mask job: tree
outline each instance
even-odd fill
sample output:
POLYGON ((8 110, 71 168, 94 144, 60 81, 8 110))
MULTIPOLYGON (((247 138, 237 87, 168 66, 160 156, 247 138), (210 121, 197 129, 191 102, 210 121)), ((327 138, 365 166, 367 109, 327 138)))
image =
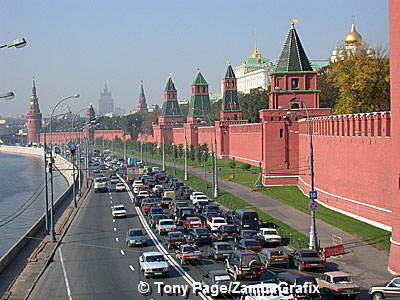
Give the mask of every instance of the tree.
POLYGON ((241 108, 243 112, 244 118, 245 119, 252 123, 260 122, 259 110, 267 108, 269 99, 268 96, 270 89, 266 90, 261 88, 257 88, 251 90, 249 94, 238 93, 239 100, 241 108))
POLYGON ((371 55, 365 48, 350 54, 332 65, 327 78, 332 81, 334 86, 339 90, 339 97, 334 107, 334 114, 343 114, 360 113, 390 110, 390 85, 389 58, 380 50, 375 50, 375 54, 371 55))
POLYGON ((333 108, 336 102, 336 101, 339 97, 339 90, 328 77, 331 66, 329 65, 327 66, 322 68, 318 73, 318 88, 321 92, 320 93, 320 106, 323 108, 333 108))
POLYGON ((196 158, 196 152, 195 148, 193 144, 190 145, 189 156, 190 160, 194 162, 196 158))

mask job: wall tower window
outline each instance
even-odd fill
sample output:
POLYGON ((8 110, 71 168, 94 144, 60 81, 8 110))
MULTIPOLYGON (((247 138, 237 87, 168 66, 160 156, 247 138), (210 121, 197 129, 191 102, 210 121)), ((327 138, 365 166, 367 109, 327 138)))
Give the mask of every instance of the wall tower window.
POLYGON ((280 138, 283 138, 283 129, 280 129, 280 138))
POLYGON ((292 90, 295 89, 299 89, 299 79, 297 78, 292 78, 291 81, 291 86, 292 90))

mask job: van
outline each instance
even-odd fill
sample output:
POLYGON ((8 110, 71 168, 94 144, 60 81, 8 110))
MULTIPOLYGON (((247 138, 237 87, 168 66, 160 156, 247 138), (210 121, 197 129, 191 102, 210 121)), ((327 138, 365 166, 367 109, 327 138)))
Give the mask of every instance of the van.
POLYGON ((164 191, 162 198, 171 198, 172 200, 176 200, 176 196, 175 191, 164 191))
POLYGON ((238 228, 238 230, 244 229, 253 230, 258 230, 259 228, 259 217, 257 212, 251 209, 238 209, 234 211, 234 215, 233 217, 234 221, 234 225, 238 228))

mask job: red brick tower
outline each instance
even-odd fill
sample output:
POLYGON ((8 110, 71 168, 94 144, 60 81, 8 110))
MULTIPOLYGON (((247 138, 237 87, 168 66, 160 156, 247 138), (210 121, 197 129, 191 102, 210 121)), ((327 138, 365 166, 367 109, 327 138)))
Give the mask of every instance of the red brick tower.
POLYGON ((391 95, 391 135, 393 151, 391 155, 393 159, 392 168, 392 175, 393 181, 391 182, 392 186, 392 228, 391 247, 388 267, 391 272, 400 274, 400 154, 400 106, 399 102, 400 96, 400 21, 400 1, 396 0, 389 0, 390 38, 390 61, 391 95))
POLYGON ((137 109, 138 112, 145 111, 149 110, 148 109, 147 103, 146 100, 145 93, 144 95, 143 81, 141 81, 141 89, 139 97, 139 101, 137 109))
POLYGON ((33 79, 32 95, 30 99, 30 104, 29 111, 27 115, 28 140, 29 145, 30 144, 35 143, 40 143, 40 134, 42 122, 42 115, 40 111, 36 89, 35 81, 33 79))
POLYGON ((279 106, 284 106, 295 109, 297 108, 301 108, 301 104, 297 102, 293 103, 289 101, 295 96, 290 92, 293 92, 305 102, 308 108, 319 108, 320 100, 320 92, 317 88, 317 73, 312 68, 307 57, 295 28, 294 23, 292 23, 285 43, 274 72, 271 75, 271 89, 269 105, 269 109, 278 109, 279 106), (274 89, 276 86, 283 90, 274 89))

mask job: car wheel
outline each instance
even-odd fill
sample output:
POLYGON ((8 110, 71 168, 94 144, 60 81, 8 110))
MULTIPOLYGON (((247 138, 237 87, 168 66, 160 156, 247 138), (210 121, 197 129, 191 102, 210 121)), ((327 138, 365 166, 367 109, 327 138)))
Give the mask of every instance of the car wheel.
POLYGON ((382 293, 374 293, 372 297, 374 300, 380 300, 384 298, 382 293))

